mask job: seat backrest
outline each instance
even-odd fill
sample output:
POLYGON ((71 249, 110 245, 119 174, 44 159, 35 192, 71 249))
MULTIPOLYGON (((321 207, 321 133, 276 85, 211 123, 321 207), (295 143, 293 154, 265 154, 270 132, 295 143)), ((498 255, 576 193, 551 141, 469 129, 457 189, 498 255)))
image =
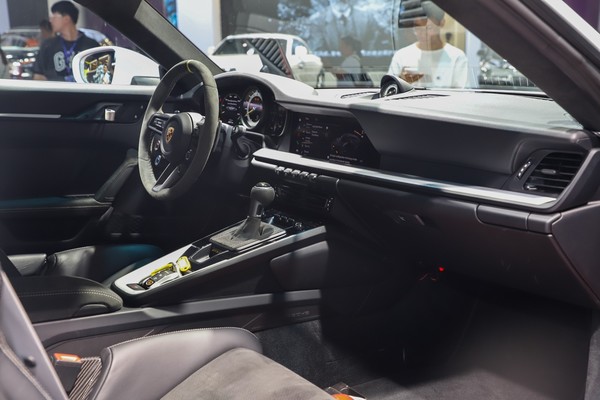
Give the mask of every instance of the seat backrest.
POLYGON ((0 264, 2 268, 1 268, 8 277, 16 277, 21 276, 21 274, 17 268, 4 252, 1 248, 0 251, 0 264))
MULTIPOLYGON (((4 271, 0 267, 0 372, 0 399, 39 399, 64 400, 68 398, 56 373, 25 311, 4 271)), ((4 263, 0 258, 0 264, 4 267, 4 263)))

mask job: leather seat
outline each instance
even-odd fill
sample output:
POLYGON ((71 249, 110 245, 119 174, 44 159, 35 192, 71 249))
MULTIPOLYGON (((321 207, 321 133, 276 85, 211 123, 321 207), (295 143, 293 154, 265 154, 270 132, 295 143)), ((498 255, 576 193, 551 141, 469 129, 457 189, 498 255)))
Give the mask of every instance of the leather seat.
POLYGON ((4 272, 0 270, 0 372, 0 398, 65 400, 70 399, 195 399, 253 399, 332 400, 327 393, 281 365, 263 356, 260 343, 252 333, 239 328, 219 328, 190 330, 156 335, 128 341, 104 349, 99 357, 86 358, 71 391, 67 394, 38 337, 4 272))
MULTIPOLYGON (((9 256, 10 261, 14 264, 19 275, 25 276, 30 275, 73 276, 86 278, 108 286, 116 279, 158 258, 163 255, 162 250, 156 246, 144 244, 126 244, 121 245, 87 246, 58 252, 48 256, 44 254, 18 255, 9 256)), ((6 266, 5 270, 9 276, 16 275, 10 266, 6 266)))

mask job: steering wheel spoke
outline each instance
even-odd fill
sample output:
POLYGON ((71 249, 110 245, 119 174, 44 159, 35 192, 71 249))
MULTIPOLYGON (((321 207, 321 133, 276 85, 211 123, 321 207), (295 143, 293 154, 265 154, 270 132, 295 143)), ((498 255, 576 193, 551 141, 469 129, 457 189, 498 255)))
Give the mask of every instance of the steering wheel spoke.
POLYGON ((165 113, 157 112, 151 117, 148 123, 148 129, 154 133, 158 134, 162 134, 164 126, 166 125, 168 121, 174 114, 169 114, 165 113))
POLYGON ((152 191, 156 192, 173 187, 173 185, 178 182, 185 171, 186 168, 181 164, 179 165, 168 163, 156 181, 156 183, 152 189, 152 191))
POLYGON ((144 116, 138 149, 138 162, 141 179, 145 189, 153 197, 159 199, 172 199, 185 193, 196 181, 202 173, 212 152, 218 131, 219 123, 218 119, 219 113, 218 91, 213 77, 207 67, 195 60, 187 60, 179 63, 169 70, 163 77, 150 100, 144 116), (193 112, 185 112, 174 114, 162 112, 162 107, 178 81, 192 73, 203 83, 204 105, 203 115, 193 112))

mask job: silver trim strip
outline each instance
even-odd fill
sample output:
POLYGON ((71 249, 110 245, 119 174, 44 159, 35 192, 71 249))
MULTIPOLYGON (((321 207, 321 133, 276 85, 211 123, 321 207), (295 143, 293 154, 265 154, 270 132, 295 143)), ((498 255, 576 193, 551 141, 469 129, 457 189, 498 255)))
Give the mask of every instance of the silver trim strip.
POLYGON ((0 113, 0 118, 27 118, 32 119, 30 118, 41 119, 56 119, 61 118, 61 114, 37 114, 17 113, 0 113))
POLYGON ((556 202, 557 198, 546 196, 540 196, 477 186, 472 186, 418 178, 405 175, 395 175, 388 173, 345 165, 336 164, 305 158, 297 154, 268 149, 260 149, 254 153, 253 163, 269 162, 277 164, 285 162, 285 166, 296 165, 300 169, 314 169, 332 173, 346 175, 350 178, 361 178, 419 188, 424 188, 442 193, 466 197, 478 200, 486 200, 516 205, 531 206, 548 206, 556 202))
MULTIPOLYGON (((303 232, 284 237, 228 259, 223 260, 181 277, 180 279, 191 279, 195 276, 202 276, 222 269, 259 255, 263 254, 276 248, 285 246, 306 239, 326 233, 326 229, 323 225, 303 232)), ((132 283, 137 283, 156 269, 170 262, 175 263, 179 257, 183 255, 191 245, 187 245, 146 265, 139 268, 116 280, 114 284, 121 293, 119 295, 127 294, 133 297, 147 293, 155 288, 154 284, 149 290, 137 291, 128 287, 127 284, 132 283)), ((167 287, 175 282, 179 281, 179 279, 174 279, 164 283, 164 287, 167 287)))
POLYGON ((124 308, 116 312, 85 317, 36 323, 34 327, 40 339, 46 347, 62 341, 107 333, 121 332, 125 329, 136 329, 142 326, 154 326, 162 324, 172 324, 178 321, 200 320, 208 315, 218 312, 235 310, 239 312, 260 307, 267 307, 284 302, 286 305, 295 307, 304 305, 308 302, 319 302, 322 296, 320 290, 303 290, 305 291, 286 292, 275 294, 270 293, 254 295, 229 297, 188 302, 183 302, 174 305, 158 307, 124 308))

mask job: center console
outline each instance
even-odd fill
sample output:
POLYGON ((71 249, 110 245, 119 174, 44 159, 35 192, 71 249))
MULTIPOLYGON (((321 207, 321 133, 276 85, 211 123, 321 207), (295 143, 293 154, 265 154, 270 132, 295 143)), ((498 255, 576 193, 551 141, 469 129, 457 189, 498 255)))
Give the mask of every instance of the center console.
MULTIPOLYGON (((120 278, 114 282, 112 289, 123 298, 125 305, 166 304, 183 300, 198 299, 204 297, 215 297, 215 285, 208 283, 225 276, 229 279, 228 285, 238 285, 238 290, 244 291, 242 279, 248 280, 248 274, 233 273, 241 269, 247 271, 260 268, 276 257, 324 240, 325 229, 320 222, 297 217, 275 210, 264 211, 275 197, 275 190, 269 184, 262 182, 253 187, 250 194, 250 204, 248 216, 245 220, 198 240, 132 272, 120 278), (205 284, 207 288, 200 290, 205 284)), ((264 279, 264 273, 253 275, 255 279, 264 279)), ((249 284, 256 288, 258 282, 249 284)), ((269 291, 274 290, 272 284, 269 291)))
MULTIPOLYGON (((246 219, 205 236, 117 279, 110 288, 122 299, 123 306, 118 310, 86 317, 36 323, 36 330, 46 348, 55 352, 73 352, 84 356, 97 354, 105 343, 115 343, 137 337, 171 330, 192 329, 208 326, 240 326, 253 331, 313 320, 325 312, 352 313, 385 296, 372 296, 372 285, 379 281, 388 282, 384 263, 358 241, 347 239, 347 232, 333 223, 335 209, 344 210, 335 206, 335 179, 293 169, 264 164, 252 169, 245 182, 270 181, 274 187, 261 183, 250 188, 250 204, 246 219), (94 340, 98 335, 102 335, 102 341, 94 340)), ((377 291, 392 295, 394 291, 377 291)))

